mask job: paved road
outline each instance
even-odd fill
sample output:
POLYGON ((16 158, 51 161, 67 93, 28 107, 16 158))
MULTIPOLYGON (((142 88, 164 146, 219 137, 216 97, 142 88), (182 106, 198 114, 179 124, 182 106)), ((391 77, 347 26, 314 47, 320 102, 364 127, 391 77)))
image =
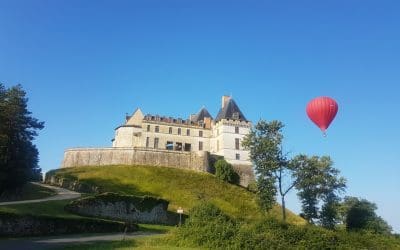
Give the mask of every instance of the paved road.
POLYGON ((37 185, 44 187, 54 190, 57 194, 56 195, 41 199, 29 200, 18 201, 4 202, 0 202, 0 206, 3 205, 23 204, 28 203, 34 203, 47 201, 58 200, 62 200, 78 198, 82 195, 81 194, 76 192, 65 189, 64 188, 56 187, 40 183, 34 182, 31 183, 37 185))
POLYGON ((144 232, 136 232, 134 233, 129 233, 124 236, 122 233, 110 234, 94 234, 89 236, 73 235, 66 236, 31 238, 20 238, 0 240, 0 250, 40 250, 61 249, 66 246, 73 244, 79 244, 96 242, 105 241, 119 241, 125 239, 132 239, 138 237, 157 235, 159 234, 144 232))

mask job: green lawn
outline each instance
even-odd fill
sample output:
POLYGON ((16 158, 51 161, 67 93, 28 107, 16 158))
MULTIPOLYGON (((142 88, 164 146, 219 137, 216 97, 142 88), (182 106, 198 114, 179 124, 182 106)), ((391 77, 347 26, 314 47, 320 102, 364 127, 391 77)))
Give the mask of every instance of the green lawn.
POLYGON ((28 200, 45 198, 51 196, 55 195, 56 193, 54 190, 37 185, 31 183, 27 183, 21 188, 15 191, 11 192, 10 191, 0 197, 0 202, 7 201, 11 201, 28 200))
POLYGON ((48 216, 54 217, 71 218, 80 218, 81 216, 76 215, 69 213, 64 210, 64 206, 72 200, 60 200, 58 201, 49 201, 36 203, 26 204, 18 204, 14 205, 0 206, 0 212, 4 212, 16 214, 21 215, 48 216))
MULTIPOLYGON (((105 166, 97 167, 88 167, 66 168, 53 171, 49 174, 62 178, 77 180, 80 182, 99 187, 102 192, 112 192, 131 195, 148 195, 162 198, 170 201, 169 210, 174 212, 178 207, 182 207, 186 213, 194 206, 205 200, 213 203, 219 207, 226 213, 236 218, 256 219, 261 217, 261 213, 257 206, 254 194, 239 186, 228 184, 217 179, 211 174, 179 169, 161 167, 131 166, 105 166)), ((305 224, 304 220, 288 211, 288 221, 294 224, 305 224)), ((277 217, 281 217, 281 207, 277 205, 270 213, 277 217)))
POLYGON ((118 250, 129 250, 133 249, 138 250, 200 250, 203 248, 190 248, 178 247, 168 244, 164 237, 166 236, 147 236, 143 237, 139 237, 134 239, 122 241, 104 242, 81 244, 74 245, 63 248, 63 250, 109 250, 113 249, 118 250))

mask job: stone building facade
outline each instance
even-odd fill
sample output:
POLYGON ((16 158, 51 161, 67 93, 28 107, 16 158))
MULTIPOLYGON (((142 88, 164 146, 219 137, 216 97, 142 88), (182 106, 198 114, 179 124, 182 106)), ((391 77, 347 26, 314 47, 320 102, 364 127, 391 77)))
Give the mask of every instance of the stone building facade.
POLYGON ((196 114, 185 120, 155 115, 143 115, 142 111, 138 108, 131 116, 126 116, 126 123, 116 128, 115 135, 113 142, 113 147, 117 148, 122 147, 149 148, 176 151, 197 152, 206 151, 216 155, 223 156, 229 163, 237 165, 251 165, 248 151, 244 150, 241 144, 242 138, 249 133, 252 124, 245 117, 233 99, 228 96, 223 96, 221 108, 215 120, 204 107, 196 114))
POLYGON ((235 169, 241 177, 241 184, 245 185, 254 178, 251 162, 249 158, 249 152, 242 147, 241 142, 251 129, 252 123, 247 120, 234 100, 229 96, 223 96, 220 110, 215 119, 210 114, 204 107, 196 114, 190 115, 189 119, 184 119, 154 115, 144 115, 139 107, 131 116, 126 116, 126 122, 115 129, 115 134, 111 148, 73 149, 66 150, 62 167, 69 167, 91 165, 113 165, 117 164, 132 165, 136 164, 145 165, 152 165, 192 169, 200 171, 208 171, 208 155, 223 156, 228 162, 234 165, 235 169))

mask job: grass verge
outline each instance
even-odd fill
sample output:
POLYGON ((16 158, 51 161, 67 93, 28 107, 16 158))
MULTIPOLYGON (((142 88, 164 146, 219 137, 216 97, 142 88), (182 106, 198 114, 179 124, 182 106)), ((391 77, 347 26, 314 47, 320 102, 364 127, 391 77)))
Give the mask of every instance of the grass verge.
POLYGON ((14 201, 29 200, 46 198, 55 195, 56 193, 54 190, 44 187, 30 183, 27 183, 22 187, 16 190, 12 191, 8 191, 4 193, 0 196, 0 202, 14 201))

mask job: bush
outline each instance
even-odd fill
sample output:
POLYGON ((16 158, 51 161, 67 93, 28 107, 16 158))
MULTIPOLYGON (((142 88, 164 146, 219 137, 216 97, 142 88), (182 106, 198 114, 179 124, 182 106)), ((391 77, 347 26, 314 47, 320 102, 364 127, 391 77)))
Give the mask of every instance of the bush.
POLYGON ((311 225, 303 226, 298 226, 284 223, 272 218, 266 218, 256 221, 240 222, 229 217, 222 213, 218 207, 208 203, 204 203, 191 210, 189 218, 185 224, 174 232, 171 236, 173 242, 179 246, 190 247, 203 247, 209 249, 400 249, 400 240, 393 236, 385 236, 377 234, 354 232, 348 232, 344 230, 334 231, 311 225))
POLYGON ((193 247, 202 246, 213 249, 220 249, 225 248, 226 244, 232 240, 237 230, 237 226, 233 220, 228 216, 222 213, 222 211, 214 205, 209 203, 202 203, 190 211, 190 218, 186 220, 185 224, 176 231, 175 238, 175 243, 180 246, 189 246, 193 247))
POLYGON ((219 159, 215 164, 215 174, 218 179, 234 184, 238 184, 239 180, 239 176, 238 175, 234 170, 231 164, 229 164, 226 160, 222 159, 219 159))

